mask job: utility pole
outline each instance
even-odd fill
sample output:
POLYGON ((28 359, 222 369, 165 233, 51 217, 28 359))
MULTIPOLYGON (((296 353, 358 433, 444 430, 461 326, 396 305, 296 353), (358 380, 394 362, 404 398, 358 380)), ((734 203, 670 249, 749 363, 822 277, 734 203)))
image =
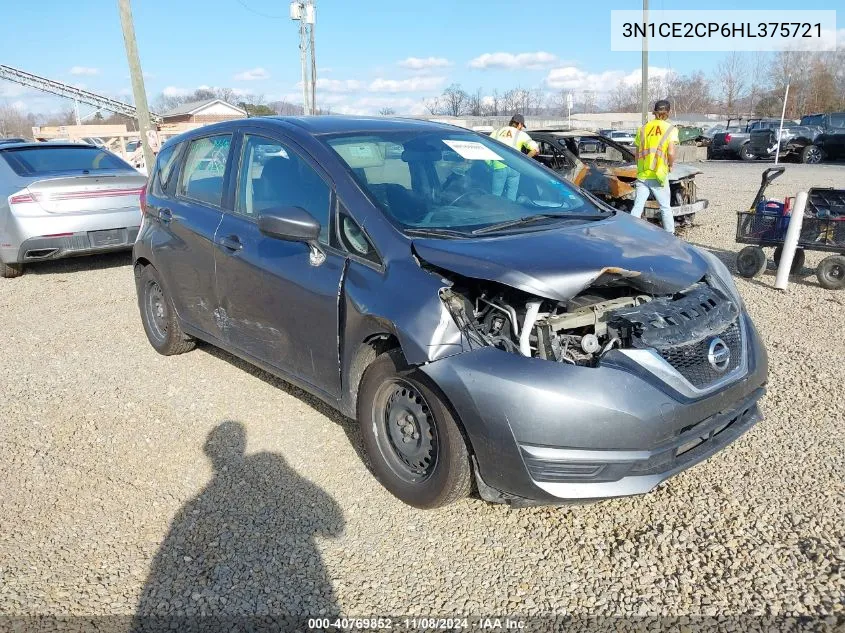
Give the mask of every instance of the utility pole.
POLYGON ((641 93, 641 104, 642 124, 644 125, 648 119, 648 37, 647 33, 648 17, 648 0, 643 0, 643 21, 644 31, 642 48, 641 93))
POLYGON ((130 4, 130 0, 118 0, 119 9, 128 63, 139 127, 140 138, 145 160, 145 164, 148 174, 152 171, 154 160, 154 155, 150 146, 147 133, 153 129, 151 122, 141 67, 138 53, 133 21, 130 4))
POLYGON ((311 68, 311 110, 312 114, 317 114, 316 95, 317 67, 316 65, 315 42, 315 36, 314 32, 316 20, 316 0, 310 0, 306 13, 309 30, 310 40, 311 68))
POLYGON ((303 111, 304 115, 309 115, 311 108, 311 101, 309 98, 309 86, 307 56, 308 43, 307 32, 307 12, 304 0, 293 0, 290 5, 290 19, 299 21, 300 53, 303 99, 303 111))

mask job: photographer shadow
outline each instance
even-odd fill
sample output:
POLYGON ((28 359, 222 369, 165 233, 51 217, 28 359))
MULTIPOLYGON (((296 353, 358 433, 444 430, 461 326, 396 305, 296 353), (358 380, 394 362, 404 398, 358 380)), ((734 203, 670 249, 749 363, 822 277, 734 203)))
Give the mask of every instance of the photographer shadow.
POLYGON ((305 617, 331 617, 339 614, 331 582, 315 542, 315 536, 332 537, 342 534, 344 522, 340 508, 328 494, 296 473, 279 454, 264 452, 246 456, 246 429, 238 422, 225 421, 210 432, 203 449, 213 465, 214 476, 201 492, 177 513, 151 567, 132 625, 132 631, 253 629, 256 624, 262 630, 287 630, 298 627, 305 617))

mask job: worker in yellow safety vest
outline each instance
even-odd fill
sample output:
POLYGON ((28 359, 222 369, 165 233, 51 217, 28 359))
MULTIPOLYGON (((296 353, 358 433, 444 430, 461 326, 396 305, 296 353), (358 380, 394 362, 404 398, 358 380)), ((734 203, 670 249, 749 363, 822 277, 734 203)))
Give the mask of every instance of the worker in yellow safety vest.
POLYGON ((668 121, 671 107, 668 100, 657 100, 654 106, 655 119, 642 126, 636 133, 635 142, 637 165, 637 176, 635 200, 631 213, 634 217, 641 217, 649 194, 653 194, 660 208, 663 228, 674 235, 674 219, 671 207, 671 199, 668 175, 672 168, 675 160, 675 148, 679 141, 676 126, 668 121))
MULTIPOLYGON (((539 145, 524 131, 525 123, 523 115, 517 113, 513 115, 508 125, 493 131, 489 136, 502 143, 525 153, 530 157, 536 156, 539 152, 539 145)), ((488 161, 493 170, 492 181, 492 194, 499 196, 503 195, 512 201, 516 200, 520 177, 520 173, 500 161, 488 161)))

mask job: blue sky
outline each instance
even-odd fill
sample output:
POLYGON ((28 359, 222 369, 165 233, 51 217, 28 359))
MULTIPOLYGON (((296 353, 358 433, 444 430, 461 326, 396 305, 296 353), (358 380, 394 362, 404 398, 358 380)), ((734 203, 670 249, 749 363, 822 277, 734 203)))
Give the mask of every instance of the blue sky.
MULTIPOLYGON (((318 101, 338 112, 373 112, 388 105, 403 113, 418 113, 424 98, 438 94, 453 81, 470 90, 503 91, 513 87, 609 91, 622 79, 639 75, 640 54, 609 51, 610 9, 639 9, 640 0, 611 0, 600 4, 559 0, 508 1, 426 0, 417 3, 399 0, 317 0, 318 101)), ((133 9, 141 59, 150 103, 163 93, 178 94, 203 86, 229 87, 273 100, 284 98, 300 102, 297 24, 288 18, 287 0, 134 0, 133 9)), ((3 10, 3 36, 0 40, 0 62, 127 100, 131 93, 116 0, 48 0, 7 3, 3 10)), ((710 74, 725 53, 653 53, 649 66, 685 73, 700 69, 710 74)), ((68 103, 0 80, 0 100, 43 113, 69 108, 68 103)), ((743 9, 796 9, 794 0, 747 0, 743 9)), ((690 1, 650 0, 652 9, 692 9, 690 1)), ((809 0, 800 6, 813 9, 833 9, 838 5, 830 0, 809 0)), ((736 1, 710 0, 706 9, 738 9, 736 1)))

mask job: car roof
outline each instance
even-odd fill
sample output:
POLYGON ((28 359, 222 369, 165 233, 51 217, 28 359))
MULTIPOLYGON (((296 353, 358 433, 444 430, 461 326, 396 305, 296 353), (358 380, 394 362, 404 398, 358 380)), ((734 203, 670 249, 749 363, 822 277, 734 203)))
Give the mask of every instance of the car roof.
POLYGON ((21 148, 42 148, 46 147, 55 148, 60 148, 91 149, 91 148, 100 149, 88 144, 67 142, 50 142, 50 143, 34 141, 25 141, 27 142, 10 143, 0 144, 0 151, 21 148))
POLYGON ((259 123, 295 133, 302 132, 315 136, 350 133, 369 133, 411 131, 425 131, 458 132, 472 134, 479 134, 472 130, 454 125, 420 119, 393 117, 376 117, 329 115, 314 115, 310 116, 266 116, 232 120, 215 123, 196 128, 170 138, 163 144, 162 148, 191 139, 216 133, 230 133, 243 125, 259 123))

